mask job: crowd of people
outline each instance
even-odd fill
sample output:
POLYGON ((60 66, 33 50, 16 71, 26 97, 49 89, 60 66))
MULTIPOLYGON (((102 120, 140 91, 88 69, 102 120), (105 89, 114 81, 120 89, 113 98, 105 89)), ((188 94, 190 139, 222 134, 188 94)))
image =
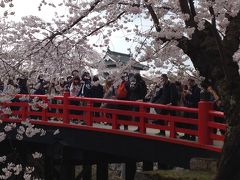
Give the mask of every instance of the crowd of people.
MULTIPOLYGON (((39 75, 35 84, 29 85, 26 78, 17 78, 16 81, 9 79, 7 83, 0 82, 0 91, 10 93, 18 89, 18 94, 30 94, 45 95, 47 94, 52 96, 59 95, 63 95, 64 92, 69 92, 70 96, 83 97, 97 98, 114 99, 134 101, 139 101, 150 102, 159 104, 197 108, 199 100, 201 99, 213 102, 216 110, 223 111, 223 106, 220 98, 217 92, 215 91, 210 82, 205 81, 198 85, 193 78, 189 78, 186 85, 179 81, 171 82, 166 74, 162 74, 158 81, 160 82, 153 85, 147 85, 139 73, 134 73, 136 74, 126 72, 122 73, 120 82, 116 85, 116 78, 109 76, 106 78, 104 84, 100 82, 99 77, 96 75, 92 77, 89 72, 83 72, 81 76, 78 70, 73 70, 71 75, 64 78, 54 78, 50 81, 46 81, 42 75, 39 75)), ((94 106, 96 107, 115 108, 125 110, 139 111, 138 107, 131 107, 122 105, 118 105, 118 107, 112 107, 112 105, 102 103, 95 103, 94 106)), ((162 109, 155 109, 156 113, 165 115, 167 114, 176 115, 176 112, 162 109)), ((189 113, 185 113, 180 116, 196 118, 197 114, 189 113)), ((184 124, 180 124, 177 126, 192 129, 197 129, 192 125, 184 124)), ((195 140, 196 137, 191 135, 185 134, 182 138, 190 140, 195 140)), ((164 125, 166 121, 158 120, 153 123, 164 125)), ((123 115, 118 117, 120 119, 129 120, 129 117, 123 115)), ((165 131, 160 129, 159 135, 165 136, 165 131)), ((215 120, 222 123, 225 120, 218 118, 215 120)), ((71 103, 75 105, 79 105, 76 101, 71 103)), ((124 129, 128 128, 126 125, 124 129)), ((225 133, 222 130, 221 133, 225 133)))

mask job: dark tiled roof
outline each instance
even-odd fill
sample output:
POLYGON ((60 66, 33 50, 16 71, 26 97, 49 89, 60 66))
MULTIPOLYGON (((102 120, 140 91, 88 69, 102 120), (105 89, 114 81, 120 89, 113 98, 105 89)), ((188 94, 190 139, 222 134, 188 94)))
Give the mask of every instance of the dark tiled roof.
POLYGON ((108 49, 107 54, 109 56, 114 60, 118 62, 123 62, 121 63, 126 64, 128 62, 131 57, 131 55, 129 54, 125 54, 117 52, 111 51, 108 49))
MULTIPOLYGON (((131 56, 130 54, 127 54, 111 51, 109 48, 105 56, 104 57, 106 66, 110 67, 114 67, 114 64, 116 67, 116 63, 122 63, 123 65, 128 64, 126 63, 130 60, 131 56), (105 59, 106 56, 108 56, 112 59, 105 59)), ((148 68, 148 67, 139 63, 140 62, 135 61, 135 62, 132 66, 132 68, 139 70, 149 69, 148 68)))

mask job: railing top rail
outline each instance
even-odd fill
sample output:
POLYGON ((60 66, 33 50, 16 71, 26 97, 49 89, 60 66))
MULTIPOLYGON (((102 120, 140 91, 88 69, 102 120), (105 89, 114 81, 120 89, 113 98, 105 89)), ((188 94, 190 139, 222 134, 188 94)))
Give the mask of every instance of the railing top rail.
POLYGON ((104 103, 115 104, 119 104, 133 106, 142 106, 146 108, 160 108, 168 110, 172 110, 183 111, 197 113, 198 111, 198 109, 196 108, 192 108, 181 106, 177 106, 167 105, 152 103, 148 102, 136 101, 120 100, 114 99, 109 99, 95 98, 77 97, 69 97, 69 100, 74 100, 95 102, 104 103))
POLYGON ((224 112, 217 111, 213 110, 209 111, 209 114, 212 116, 224 118, 224 112))
MULTIPOLYGON (((21 120, 28 117, 35 116, 40 116, 41 120, 35 121, 48 125, 49 123, 49 117, 54 116, 62 119, 62 126, 71 127, 75 126, 70 123, 70 120, 77 118, 82 120, 84 117, 88 128, 96 130, 96 127, 93 127, 92 122, 110 122, 112 125, 112 129, 107 130, 108 132, 112 131, 127 135, 131 132, 117 130, 117 126, 127 125, 131 126, 132 125, 137 126, 141 130, 138 135, 147 139, 152 135, 146 134, 146 129, 164 130, 169 131, 170 135, 167 141, 175 143, 179 142, 184 144, 184 141, 176 138, 176 132, 185 133, 201 137, 200 134, 203 135, 202 138, 206 138, 204 133, 210 128, 219 128, 223 130, 222 125, 211 123, 209 117, 224 117, 224 113, 222 112, 211 110, 211 105, 207 102, 201 101, 198 108, 192 108, 180 106, 164 105, 147 102, 110 99, 80 97, 72 97, 65 93, 64 96, 55 96, 50 98, 46 95, 23 95, 19 94, 15 96, 19 98, 23 96, 32 98, 36 97, 50 104, 49 108, 35 112, 31 108, 29 102, 13 102, 12 104, 6 103, 1 103, 3 106, 8 107, 18 106, 22 108, 18 111, 14 110, 13 115, 18 114, 21 120), (130 109, 119 109, 113 108, 113 109, 94 107, 94 103, 118 104, 130 107, 138 107, 137 112, 130 109), (157 114, 153 112, 149 112, 149 108, 156 109, 161 109, 168 110, 169 114, 157 114), (133 119, 139 119, 136 121, 125 121, 116 116, 120 116, 122 115, 129 116, 133 119), (189 128, 177 127, 179 123, 197 126, 199 128, 193 129, 189 128), (111 116, 98 118, 97 116, 92 119, 93 113, 111 114, 111 116), (47 101, 47 99, 61 99, 61 104, 51 103, 51 101, 47 101), (86 101, 85 105, 71 104, 71 101, 86 101), (49 112, 49 109, 61 109, 63 110, 61 114, 54 112, 49 112), (154 120, 157 121, 165 121, 164 125, 150 123, 154 120), (185 114, 194 114, 195 117, 186 117, 184 112, 191 112, 185 114), (200 115, 208 114, 206 116, 202 116, 205 122, 203 123, 199 119, 200 115), (174 111, 179 111, 182 115, 170 114, 174 111), (81 111, 83 114, 74 114, 73 111, 81 111), (205 128, 200 133, 200 129, 204 126, 205 128), (206 109, 203 107, 209 107, 206 109)), ((214 147, 207 143, 203 143, 203 140, 198 142, 185 143, 187 145, 194 146, 191 144, 196 144, 194 147, 204 148, 218 152, 222 149, 219 147, 214 147)), ((207 133, 208 138, 222 139, 223 137, 216 134, 207 133)), ((7 122, 12 120, 4 116, 7 122)))

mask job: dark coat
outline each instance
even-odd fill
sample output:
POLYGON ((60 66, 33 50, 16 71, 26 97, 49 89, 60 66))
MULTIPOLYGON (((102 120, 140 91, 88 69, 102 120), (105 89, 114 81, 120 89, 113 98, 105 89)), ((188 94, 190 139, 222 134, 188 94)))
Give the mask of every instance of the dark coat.
POLYGON ((44 85, 47 83, 43 80, 42 79, 38 80, 38 81, 36 85, 37 87, 35 90, 34 94, 41 95, 45 95, 45 90, 44 85))
POLYGON ((129 100, 133 100, 131 101, 138 100, 144 100, 146 93, 145 94, 146 89, 146 85, 145 87, 142 83, 138 82, 130 82, 129 93, 129 100))
POLYGON ((103 86, 100 84, 96 85, 92 85, 91 90, 91 97, 96 98, 103 98, 104 92, 103 86))
POLYGON ((82 85, 81 83, 81 87, 79 92, 77 96, 84 97, 92 97, 92 94, 91 90, 92 86, 91 85, 91 81, 85 81, 82 85))
POLYGON ((186 97, 185 98, 187 103, 186 104, 187 107, 196 107, 194 108, 198 107, 198 103, 200 100, 200 95, 201 89, 196 85, 194 85, 190 90, 191 94, 186 95, 186 97))
POLYGON ((166 104, 172 103, 172 105, 177 105, 178 95, 177 89, 175 85, 175 84, 172 83, 168 81, 168 82, 164 84, 162 88, 157 92, 155 97, 154 97, 152 101, 153 103, 166 104))
POLYGON ((18 87, 20 91, 19 90, 19 94, 29 94, 27 84, 27 79, 19 79, 18 87))

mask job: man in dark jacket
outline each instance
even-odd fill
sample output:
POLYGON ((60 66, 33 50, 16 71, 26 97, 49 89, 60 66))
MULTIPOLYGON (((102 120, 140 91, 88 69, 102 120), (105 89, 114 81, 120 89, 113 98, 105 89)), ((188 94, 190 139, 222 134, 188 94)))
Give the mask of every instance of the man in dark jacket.
MULTIPOLYGON (((97 75, 93 76, 93 77, 91 89, 91 97, 94 98, 103 98, 104 92, 103 86, 100 84, 99 79, 97 75)), ((101 105, 101 103, 94 102, 93 106, 96 107, 100 107, 101 105)), ((94 112, 94 115, 99 117, 100 115, 100 113, 98 112, 94 112)))
MULTIPOLYGON (((190 78, 189 80, 188 78, 188 82, 190 89, 185 92, 185 104, 187 107, 196 108, 198 107, 198 103, 200 100, 200 94, 201 90, 196 83, 194 79, 190 78)), ((181 138, 195 141, 196 137, 197 136, 186 134, 181 138)), ((195 113, 185 113, 185 115, 183 116, 190 118, 197 118, 197 114, 195 113)), ((187 124, 183 127, 190 129, 195 130, 198 128, 195 125, 187 124)))
POLYGON ((144 81, 139 73, 136 73, 130 80, 129 96, 129 100, 133 101, 140 100, 144 101, 145 97, 147 93, 147 87, 145 81, 144 81))
POLYGON ((43 79, 43 75, 41 74, 40 74, 37 79, 37 83, 36 83, 34 88, 35 90, 34 94, 41 95, 45 95, 46 93, 45 89, 47 86, 47 82, 43 79))
POLYGON ((200 100, 200 94, 201 90, 195 82, 195 80, 190 78, 189 80, 188 78, 189 87, 190 87, 189 91, 186 92, 186 96, 185 96, 187 103, 187 107, 197 108, 198 107, 198 103, 200 100))
POLYGON ((19 78, 17 78, 17 88, 19 88, 20 92, 19 90, 19 94, 29 94, 27 84, 27 78, 23 77, 19 78))
POLYGON ((97 75, 93 76, 93 77, 91 89, 92 93, 91 91, 92 96, 90 97, 97 98, 103 98, 104 92, 103 86, 100 84, 99 79, 97 75))
MULTIPOLYGON (((167 105, 177 105, 178 95, 177 89, 174 83, 172 83, 168 80, 168 76, 166 74, 162 74, 161 76, 161 80, 163 84, 163 87, 157 92, 155 97, 153 98, 152 102, 155 103, 167 105)), ((164 109, 155 109, 158 114, 166 115, 166 114, 170 113, 173 115, 176 113, 174 112, 169 112, 168 110, 164 109)), ((165 121, 159 120, 155 121, 156 124, 165 125, 165 121)), ((165 130, 160 130, 159 136, 160 135, 164 135, 165 137, 165 130)))

